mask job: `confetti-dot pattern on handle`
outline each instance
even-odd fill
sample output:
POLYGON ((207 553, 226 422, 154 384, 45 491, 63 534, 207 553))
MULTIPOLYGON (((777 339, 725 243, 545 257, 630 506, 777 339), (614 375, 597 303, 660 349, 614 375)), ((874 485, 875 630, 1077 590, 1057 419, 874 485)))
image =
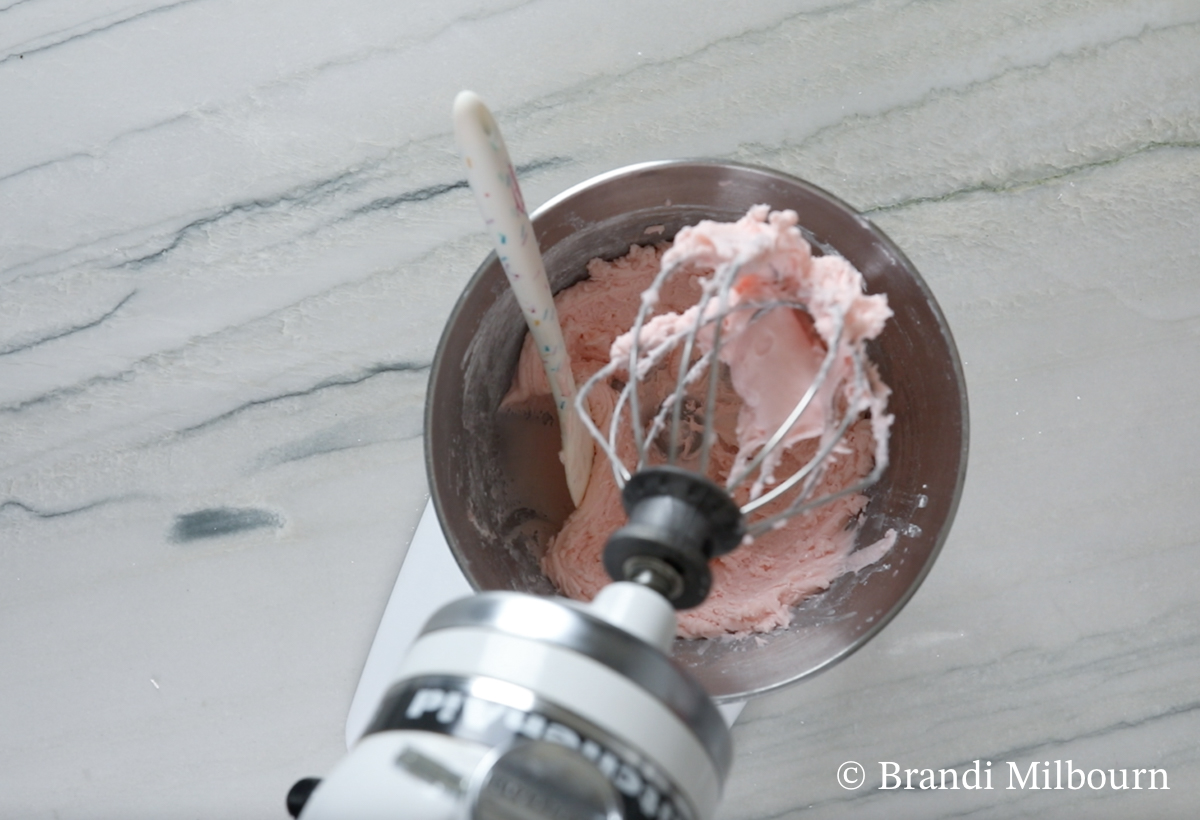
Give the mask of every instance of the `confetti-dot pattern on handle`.
POLYGON ((578 505, 586 488, 592 465, 593 443, 574 410, 575 383, 568 354, 539 248, 507 149, 495 120, 480 98, 471 91, 462 91, 456 98, 454 106, 454 129, 459 151, 466 167, 468 181, 493 242, 498 256, 542 359, 558 411, 563 439, 562 457, 572 500, 578 505))

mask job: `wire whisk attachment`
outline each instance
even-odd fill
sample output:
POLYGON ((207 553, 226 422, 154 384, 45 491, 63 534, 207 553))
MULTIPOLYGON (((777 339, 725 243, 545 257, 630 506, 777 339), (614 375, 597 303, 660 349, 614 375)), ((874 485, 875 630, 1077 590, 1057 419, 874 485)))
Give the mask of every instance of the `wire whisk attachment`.
POLYGON ((830 500, 861 491, 876 482, 886 468, 891 416, 885 411, 889 392, 867 356, 866 343, 879 335, 891 313, 884 295, 866 295, 863 276, 840 255, 815 256, 799 229, 796 213, 757 206, 736 223, 703 222, 680 231, 652 283, 643 293, 633 328, 613 341, 609 362, 586 381, 576 398, 579 414, 612 467, 630 522, 611 537, 605 551, 606 569, 617 580, 639 580, 660 590, 681 609, 703 601, 711 581, 706 562, 744 541, 830 500), (830 464, 849 453, 845 443, 851 427, 867 423, 875 445, 870 471, 843 485, 824 481, 830 464), (589 393, 603 381, 620 388, 604 431, 586 411, 589 393), (683 297, 690 306, 680 311, 661 308, 667 289, 676 305, 683 297))

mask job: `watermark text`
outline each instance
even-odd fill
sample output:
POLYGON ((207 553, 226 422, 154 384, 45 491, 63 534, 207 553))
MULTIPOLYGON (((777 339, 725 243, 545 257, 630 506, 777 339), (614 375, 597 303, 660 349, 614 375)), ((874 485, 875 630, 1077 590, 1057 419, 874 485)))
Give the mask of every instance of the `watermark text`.
MULTIPOLYGON (((880 791, 913 790, 1016 790, 1029 791, 1052 790, 1118 790, 1170 790, 1168 772, 1163 768, 1103 768, 1080 765, 1071 759, 1024 762, 1001 761, 999 765, 993 766, 993 761, 977 759, 966 767, 939 768, 906 766, 897 761, 878 761, 879 782, 876 788, 880 791)), ((838 768, 837 781, 845 789, 854 790, 866 785, 869 779, 867 768, 854 761, 847 761, 838 768)))

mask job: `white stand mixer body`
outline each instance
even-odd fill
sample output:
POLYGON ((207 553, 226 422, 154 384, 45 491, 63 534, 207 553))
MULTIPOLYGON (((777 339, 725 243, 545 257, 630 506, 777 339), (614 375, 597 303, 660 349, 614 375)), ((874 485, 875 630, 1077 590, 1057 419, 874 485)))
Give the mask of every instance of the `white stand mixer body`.
POLYGON ((732 757, 729 733, 719 711, 697 683, 670 662, 664 651, 674 635, 674 611, 660 595, 635 583, 612 584, 590 605, 513 593, 488 593, 451 603, 432 618, 402 664, 367 733, 306 802, 300 819, 409 817, 418 820, 585 818, 589 820, 712 818, 732 757))

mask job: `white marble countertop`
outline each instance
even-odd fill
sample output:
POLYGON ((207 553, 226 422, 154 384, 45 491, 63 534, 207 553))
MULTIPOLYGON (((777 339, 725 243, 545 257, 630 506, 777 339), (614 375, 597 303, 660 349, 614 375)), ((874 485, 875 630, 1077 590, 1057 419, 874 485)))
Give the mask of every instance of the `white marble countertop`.
POLYGON ((738 753, 721 818, 1187 817, 1200 805, 1200 469, 1200 6, 1194 1, 800 0, 738 4, 476 0, 233 3, 228 0, 0 0, 0 816, 7 818, 276 818, 295 779, 325 773, 342 753, 345 712, 425 496, 421 419, 428 366, 450 306, 487 249, 449 134, 451 99, 464 86, 480 92, 501 118, 531 206, 597 173, 638 160, 705 156, 759 163, 810 179, 862 209, 906 250, 938 296, 963 355, 971 402, 971 457, 963 503, 944 552, 914 600, 875 641, 829 673, 750 704, 734 732, 738 753), (1165 769, 1170 789, 1010 790, 1007 762, 1060 761, 1095 769, 1165 769), (993 790, 882 790, 882 761, 920 769, 968 765, 993 760, 993 790), (865 787, 844 791, 834 774, 847 759, 867 767, 865 787))

